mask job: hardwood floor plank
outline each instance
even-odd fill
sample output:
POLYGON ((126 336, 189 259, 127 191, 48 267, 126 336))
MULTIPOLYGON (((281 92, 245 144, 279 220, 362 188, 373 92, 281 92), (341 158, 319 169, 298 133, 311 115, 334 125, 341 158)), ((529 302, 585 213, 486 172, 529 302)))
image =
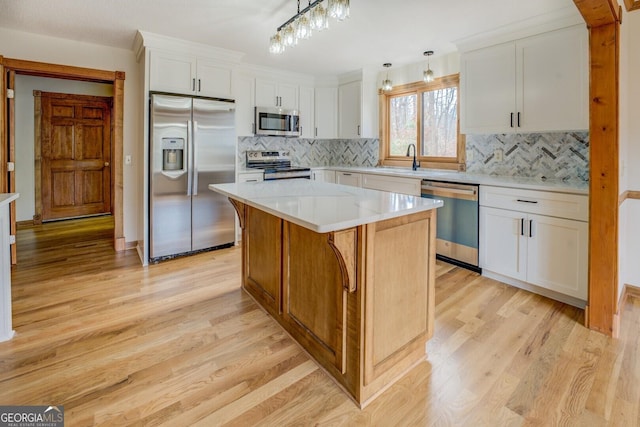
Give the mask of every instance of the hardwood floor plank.
POLYGON ((135 425, 328 426, 511 426, 542 425, 599 426, 640 425, 640 300, 631 296, 623 309, 620 338, 616 340, 584 328, 582 311, 439 261, 436 268, 436 321, 434 337, 427 343, 427 358, 361 411, 282 329, 240 289, 240 248, 209 252, 142 267, 134 250, 116 254, 111 247, 112 219, 106 217, 25 227, 18 229, 18 264, 12 271, 15 339, 0 344, 0 404, 64 404, 67 426, 135 425))

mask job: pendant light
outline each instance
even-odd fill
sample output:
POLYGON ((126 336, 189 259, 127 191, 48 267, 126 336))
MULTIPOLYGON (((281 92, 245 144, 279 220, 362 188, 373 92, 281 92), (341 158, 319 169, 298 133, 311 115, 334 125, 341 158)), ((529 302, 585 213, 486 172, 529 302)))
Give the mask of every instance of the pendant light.
POLYGON ((382 82, 382 90, 386 92, 391 90, 393 88, 392 83, 388 76, 388 69, 393 65, 390 63, 386 63, 382 65, 386 68, 387 68, 387 73, 386 77, 382 82))
POLYGON ((434 54, 434 52, 430 50, 429 51, 425 51, 422 55, 427 56, 428 61, 428 65, 427 69, 423 73, 423 79, 425 83, 433 82, 434 78, 434 74, 430 67, 429 61, 429 57, 434 54))

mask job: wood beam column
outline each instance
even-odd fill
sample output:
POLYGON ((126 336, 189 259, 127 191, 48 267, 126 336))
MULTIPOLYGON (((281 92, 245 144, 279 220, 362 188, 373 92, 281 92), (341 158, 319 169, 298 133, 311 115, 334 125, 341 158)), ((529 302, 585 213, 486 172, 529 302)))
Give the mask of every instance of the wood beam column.
POLYGON ((618 206, 619 178, 618 174, 619 140, 619 125, 618 121, 619 105, 619 40, 620 8, 613 0, 573 0, 589 27, 590 41, 590 187, 589 251, 590 255, 589 282, 589 299, 585 318, 588 328, 616 337, 618 333, 618 323, 616 318, 618 295, 618 206))

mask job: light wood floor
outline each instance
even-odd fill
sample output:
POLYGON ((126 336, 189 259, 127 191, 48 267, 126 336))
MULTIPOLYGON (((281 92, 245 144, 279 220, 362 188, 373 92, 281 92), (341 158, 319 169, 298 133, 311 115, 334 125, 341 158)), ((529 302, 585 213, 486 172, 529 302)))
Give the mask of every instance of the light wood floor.
POLYGON ((141 267, 134 250, 118 255, 111 250, 109 217, 21 229, 18 234, 18 265, 13 272, 14 340, 0 344, 0 404, 64 404, 67 426, 119 425, 213 426, 218 425, 321 426, 503 426, 507 425, 640 426, 640 301, 630 298, 624 310, 621 339, 615 340, 583 328, 583 311, 499 283, 449 265, 438 263, 436 333, 428 345, 428 358, 361 412, 343 393, 254 302, 239 289, 240 249, 233 248, 141 267))

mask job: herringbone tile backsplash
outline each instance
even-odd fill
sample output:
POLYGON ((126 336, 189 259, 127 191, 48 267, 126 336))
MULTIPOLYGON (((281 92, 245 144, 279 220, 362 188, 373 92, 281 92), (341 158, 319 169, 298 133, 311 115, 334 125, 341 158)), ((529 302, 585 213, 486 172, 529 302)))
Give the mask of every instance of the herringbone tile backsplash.
MULTIPOLYGON (((493 135, 466 135, 467 172, 493 175, 533 177, 562 180, 576 180, 589 181, 589 136, 588 132, 560 133, 503 134, 493 135), (496 150, 502 150, 503 160, 499 162, 495 155, 496 150)), ((326 139, 307 139, 272 137, 239 137, 238 142, 238 164, 240 168, 246 167, 245 152, 249 150, 288 150, 292 158, 292 165, 312 167, 325 166, 376 166, 379 159, 379 139, 330 140, 326 139)))
POLYGON ((246 167, 246 161, 245 152, 251 150, 286 150, 290 152, 292 164, 298 166, 310 167, 327 166, 376 166, 379 158, 379 143, 378 139, 331 140, 327 139, 305 139, 274 137, 239 137, 238 142, 238 164, 240 168, 246 167))
POLYGON ((572 132, 566 133, 501 134, 497 135, 466 135, 467 172, 506 176, 535 177, 562 180, 589 180, 589 132, 572 132), (503 157, 502 161, 496 158, 496 150, 501 150, 503 157))

